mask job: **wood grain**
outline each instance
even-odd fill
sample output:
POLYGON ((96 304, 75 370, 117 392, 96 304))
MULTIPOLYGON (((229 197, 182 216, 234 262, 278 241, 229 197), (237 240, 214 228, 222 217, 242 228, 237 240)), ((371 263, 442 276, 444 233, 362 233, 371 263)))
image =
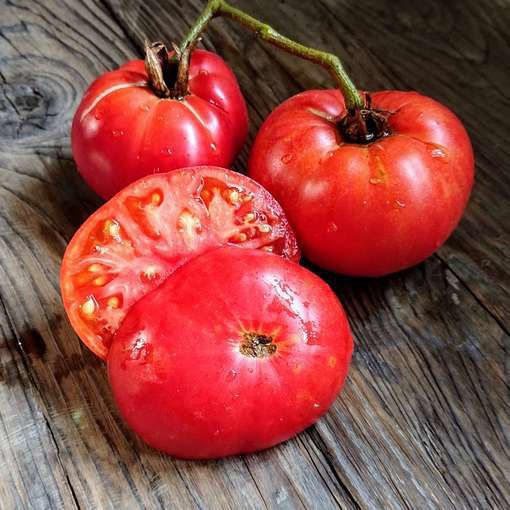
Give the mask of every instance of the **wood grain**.
MULTIPOLYGON (((315 2, 240 0, 234 4, 265 20, 284 33, 307 44, 327 49, 341 56, 357 84, 369 90, 384 88, 416 89, 445 103, 461 117, 471 135, 477 158, 477 182, 463 222, 438 254, 416 268, 380 280, 346 279, 312 268, 328 281, 345 304, 356 339, 356 351, 346 389, 326 416, 295 439, 258 454, 207 462, 185 462, 166 457, 144 446, 125 426, 114 408, 103 364, 82 346, 65 319, 58 288, 59 264, 66 245, 75 230, 100 203, 76 174, 69 146, 70 121, 86 86, 100 73, 140 54, 144 38, 179 41, 204 4, 197 0, 143 1, 0 0, 0 455, 0 508, 230 508, 478 509, 510 508, 510 378, 509 175, 506 169, 510 128, 509 75, 504 63, 510 61, 510 4, 503 0, 465 1, 320 0, 315 2)), ((326 72, 265 45, 227 20, 214 20, 204 37, 203 45, 220 53, 236 72, 250 108, 250 139, 234 168, 245 170, 250 145, 261 122, 278 103, 303 89, 332 86, 326 72)))

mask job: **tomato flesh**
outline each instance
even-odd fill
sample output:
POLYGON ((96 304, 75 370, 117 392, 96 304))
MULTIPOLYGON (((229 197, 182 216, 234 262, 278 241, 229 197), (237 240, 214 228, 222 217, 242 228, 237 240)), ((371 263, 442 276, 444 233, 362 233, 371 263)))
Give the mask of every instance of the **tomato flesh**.
POLYGON ((353 346, 349 325, 339 301, 326 283, 304 268, 274 255, 231 247, 222 247, 195 258, 181 267, 155 291, 134 304, 115 336, 108 357, 108 373, 115 400, 124 419, 140 437, 150 445, 175 456, 186 458, 211 458, 255 451, 272 446, 291 437, 313 423, 329 408, 345 380, 353 346))
POLYGON ((272 252, 295 261, 300 259, 295 238, 280 207, 267 191, 249 178, 232 171, 216 167, 196 167, 147 177, 130 185, 95 212, 77 232, 69 244, 64 257, 61 272, 62 295, 68 316, 76 332, 88 347, 104 360, 108 351, 112 335, 118 328, 130 307, 144 295, 159 285, 178 267, 197 255, 225 244, 230 244, 272 252))

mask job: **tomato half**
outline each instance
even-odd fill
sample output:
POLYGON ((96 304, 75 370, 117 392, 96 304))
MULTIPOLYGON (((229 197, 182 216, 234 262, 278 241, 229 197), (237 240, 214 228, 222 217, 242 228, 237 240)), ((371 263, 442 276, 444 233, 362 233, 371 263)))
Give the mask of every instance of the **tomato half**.
POLYGON ((305 256, 321 267, 350 275, 377 276, 393 272, 416 264, 430 255, 444 242, 460 220, 472 187, 474 171, 473 153, 468 136, 462 124, 454 114, 436 101, 414 92, 385 91, 371 94, 371 107, 387 122, 382 136, 369 143, 352 143, 344 138, 340 121, 346 115, 343 98, 338 90, 321 90, 301 93, 284 102, 264 122, 253 145, 249 165, 249 175, 266 187, 282 205, 295 231, 305 256))
POLYGON ((195 50, 192 54, 189 70, 188 95, 177 99, 158 97, 150 87, 143 60, 130 61, 115 71, 106 73, 96 79, 88 89, 74 117, 71 136, 73 156, 79 171, 87 183, 104 199, 108 199, 128 184, 146 175, 197 165, 229 166, 243 145, 248 131, 247 109, 235 76, 219 56, 204 50, 195 50))
POLYGON ((180 268, 156 291, 145 297, 133 306, 114 338, 108 357, 108 373, 115 400, 125 421, 149 445, 175 456, 185 458, 212 458, 254 451, 272 446, 296 434, 317 420, 330 406, 345 380, 353 346, 352 338, 342 306, 327 284, 305 268, 276 256, 258 251, 224 247, 199 256, 180 268))
POLYGON ((160 284, 178 267, 196 255, 225 244, 230 244, 272 252, 295 261, 300 257, 295 238, 280 207, 267 191, 247 177, 229 170, 215 167, 196 167, 143 178, 127 187, 99 209, 80 227, 67 247, 61 269, 61 287, 64 304, 72 326, 86 345, 102 359, 107 355, 112 335, 117 329, 128 311, 141 297, 160 284))

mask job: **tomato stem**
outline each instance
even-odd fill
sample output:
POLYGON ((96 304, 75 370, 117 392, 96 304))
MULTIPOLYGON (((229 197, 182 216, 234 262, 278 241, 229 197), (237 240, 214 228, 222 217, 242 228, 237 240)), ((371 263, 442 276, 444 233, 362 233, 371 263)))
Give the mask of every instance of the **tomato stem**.
POLYGON ((167 84, 170 68, 167 49, 163 43, 157 42, 151 44, 147 41, 145 41, 145 68, 149 78, 149 83, 153 91, 160 97, 171 97, 171 91, 167 84))
POLYGON ((181 99, 189 93, 188 88, 188 81, 190 57, 192 50, 199 39, 195 39, 188 44, 184 49, 174 46, 175 52, 175 56, 170 58, 168 54, 168 50, 162 42, 149 43, 145 41, 145 68, 149 78, 149 83, 151 88, 158 97, 165 98, 181 99))
POLYGON ((320 65, 329 71, 335 80, 344 97, 347 110, 353 115, 355 111, 364 107, 364 102, 357 89, 345 71, 339 58, 333 54, 308 47, 294 41, 282 35, 270 26, 262 22, 240 10, 231 6, 225 0, 209 0, 206 6, 180 45, 182 50, 197 39, 213 17, 224 16, 237 22, 255 33, 263 40, 292 54, 320 65))

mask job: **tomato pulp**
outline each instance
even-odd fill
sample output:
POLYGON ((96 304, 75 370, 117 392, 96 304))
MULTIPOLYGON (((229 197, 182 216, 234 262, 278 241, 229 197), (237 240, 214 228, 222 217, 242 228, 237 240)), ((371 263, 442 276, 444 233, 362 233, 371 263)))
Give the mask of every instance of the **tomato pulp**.
POLYGON ((400 270, 420 262, 430 255, 444 242, 460 220, 472 187, 474 171, 473 153, 468 136, 462 124, 453 113, 436 101, 414 92, 386 91, 371 94, 371 108, 381 111, 386 120, 386 131, 369 143, 353 143, 345 139, 338 121, 345 116, 344 100, 338 90, 314 90, 296 95, 279 106, 264 122, 254 142, 249 163, 249 175, 266 187, 282 205, 295 231, 305 256, 321 267, 349 275, 378 276, 400 270))
POLYGON ((343 308, 327 284, 303 267, 271 254, 232 247, 223 247, 195 258, 180 268, 155 291, 143 298, 132 308, 115 336, 108 357, 108 373, 115 400, 125 421, 149 445, 178 457, 187 458, 212 458, 254 451, 272 446, 291 437, 316 421, 330 406, 345 380, 353 346, 352 338, 343 308))
POLYGON ((178 267, 200 253, 228 244, 275 253, 291 260, 299 261, 299 252, 294 235, 281 208, 268 192, 250 178, 226 169, 214 167, 196 167, 146 177, 128 186, 89 217, 76 233, 66 249, 61 268, 61 287, 64 304, 72 326, 83 342, 99 357, 106 358, 112 337, 129 310, 141 297, 159 285, 178 267))
POLYGON ((194 50, 191 56, 188 84, 189 93, 181 98, 160 98, 152 89, 142 60, 130 61, 115 71, 106 73, 94 81, 87 91, 74 117, 71 136, 73 156, 79 171, 87 183, 104 199, 108 199, 128 184, 146 175, 197 165, 229 166, 244 143, 248 129, 247 109, 235 76, 219 56, 204 50, 194 50))

